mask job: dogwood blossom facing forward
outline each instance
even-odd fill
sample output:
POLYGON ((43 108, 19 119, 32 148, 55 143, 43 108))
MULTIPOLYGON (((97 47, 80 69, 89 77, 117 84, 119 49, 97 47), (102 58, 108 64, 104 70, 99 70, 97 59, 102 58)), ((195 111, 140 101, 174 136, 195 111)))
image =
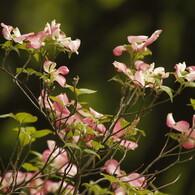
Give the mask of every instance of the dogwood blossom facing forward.
POLYGON ((195 123, 195 115, 193 115, 192 124, 192 128, 190 128, 190 126, 188 122, 187 121, 183 121, 175 122, 174 118, 173 117, 172 113, 169 113, 167 116, 167 120, 166 122, 167 126, 176 130, 182 133, 181 142, 184 142, 183 145, 184 148, 189 149, 195 148, 195 131, 194 127, 195 123))
POLYGON ((50 83, 54 82, 52 81, 54 80, 58 82, 62 87, 65 87, 66 79, 61 75, 65 75, 69 73, 69 69, 65 66, 61 66, 60 68, 56 69, 55 70, 56 64, 56 63, 49 60, 46 60, 43 65, 43 67, 44 71, 50 75, 50 76, 49 80, 46 80, 50 83))

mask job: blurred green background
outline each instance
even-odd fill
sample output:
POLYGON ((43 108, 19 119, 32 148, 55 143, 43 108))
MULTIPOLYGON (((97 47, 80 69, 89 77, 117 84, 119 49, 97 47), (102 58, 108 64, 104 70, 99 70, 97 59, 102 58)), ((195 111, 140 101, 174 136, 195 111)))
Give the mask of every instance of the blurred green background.
MULTIPOLYGON (((93 89, 98 91, 97 94, 85 97, 92 107, 98 111, 104 113, 115 113, 120 96, 119 85, 108 81, 115 73, 112 62, 116 60, 124 60, 123 57, 118 58, 112 55, 112 49, 116 46, 127 42, 126 36, 131 35, 139 35, 141 34, 150 36, 156 29, 163 29, 163 32, 157 42, 149 47, 153 52, 153 56, 147 58, 148 63, 155 62, 157 66, 164 66, 167 71, 173 71, 176 63, 185 61, 187 65, 195 65, 195 0, 173 0, 169 1, 163 0, 152 0, 148 1, 140 0, 32 0, 0 0, 0 22, 14 26, 19 28, 22 34, 30 32, 37 32, 43 29, 46 23, 50 22, 54 19, 61 24, 61 28, 69 36, 73 39, 77 38, 81 39, 81 46, 79 50, 79 55, 73 55, 69 61, 66 56, 61 56, 57 59, 60 64, 68 66, 70 70, 69 79, 79 74, 80 80, 79 86, 93 89)), ((168 103, 157 108, 143 120, 140 128, 145 130, 148 136, 141 141, 138 150, 130 153, 130 158, 123 164, 123 168, 129 171, 133 171, 142 165, 142 163, 146 164, 156 157, 163 144, 164 139, 164 134, 169 130, 165 124, 167 113, 173 112, 176 120, 186 120, 191 123, 192 114, 194 113, 191 107, 187 106, 190 98, 195 98, 195 89, 186 89, 180 97, 176 98, 174 104, 168 103)), ((156 181, 156 186, 161 186, 172 181, 181 173, 182 178, 174 184, 163 189, 161 191, 175 195, 191 195, 195 194, 195 159, 184 164, 178 165, 161 175, 156 181)), ((25 97, 7 76, 0 72, 0 114, 21 111, 27 111, 36 114, 36 110, 33 108, 25 97)), ((13 136, 9 132, 13 125, 11 120, 0 120, 0 152, 5 160, 9 158, 10 149, 13 144, 13 136)), ((19 65, 18 56, 14 53, 7 63, 15 67, 19 65)), ((158 164, 158 168, 162 167, 171 161, 167 160, 163 160, 158 164)), ((1 34, 0 39, 1 43, 5 42, 1 34)), ((36 90, 36 82, 31 85, 36 90)), ((174 83, 170 84, 171 87, 176 87, 174 83)), ((0 56, 2 60, 3 54, 1 50, 0 56)))

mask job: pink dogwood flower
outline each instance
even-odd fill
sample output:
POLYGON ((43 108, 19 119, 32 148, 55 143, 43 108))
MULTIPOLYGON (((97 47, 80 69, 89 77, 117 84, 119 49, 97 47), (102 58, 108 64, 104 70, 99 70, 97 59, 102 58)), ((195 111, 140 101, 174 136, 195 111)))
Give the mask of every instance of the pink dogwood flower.
POLYGON ((145 51, 147 50, 147 46, 153 43, 158 38, 162 31, 163 30, 159 30, 155 31, 148 39, 148 36, 142 36, 144 35, 136 36, 129 36, 127 37, 128 41, 131 45, 133 49, 133 50, 138 51, 145 51))
POLYGON ((55 168, 58 169, 62 169, 66 164, 69 161, 67 152, 64 150, 59 148, 55 149, 55 141, 51 140, 49 140, 47 141, 48 147, 50 149, 45 150, 42 155, 42 162, 45 163, 48 161, 51 161, 51 165, 55 168))
MULTIPOLYGON (((119 120, 116 124, 114 128, 112 134, 113 132, 112 138, 113 138, 115 142, 119 142, 120 145, 125 147, 131 150, 135 150, 138 146, 138 144, 136 142, 128 140, 126 140, 122 138, 121 138, 124 134, 125 136, 126 131, 124 130, 122 124, 121 126, 121 121, 119 120)), ((120 119, 123 120, 125 121, 125 119, 120 119)))
POLYGON ((34 34, 30 35, 26 38, 27 42, 26 47, 29 48, 39 49, 41 47, 45 45, 45 42, 44 41, 46 37, 46 35, 42 30, 40 33, 39 31, 36 35, 34 34))
POLYGON ((58 22, 57 25, 55 20, 54 20, 50 23, 52 24, 47 23, 45 28, 44 31, 46 35, 52 38, 52 39, 57 41, 72 52, 74 52, 78 54, 78 50, 80 46, 81 41, 78 39, 75 40, 71 40, 71 38, 66 36, 66 34, 62 31, 60 29, 60 25, 58 22))
POLYGON ((43 65, 43 67, 44 71, 50 75, 50 77, 49 82, 53 82, 53 80, 57 81, 62 87, 65 87, 66 80, 65 77, 61 76, 64 75, 65 75, 69 73, 69 69, 65 66, 61 66, 60 68, 56 69, 55 70, 56 64, 56 63, 49 60, 46 60, 43 65))
POLYGON ((194 127, 195 123, 195 115, 193 115, 192 124, 192 128, 190 128, 190 126, 188 122, 187 121, 183 121, 175 122, 174 118, 173 117, 172 113, 169 113, 167 116, 167 118, 166 122, 167 126, 174 129, 178 131, 183 135, 183 139, 180 140, 183 141, 184 141, 183 146, 184 148, 189 149, 195 148, 195 131, 194 127))
POLYGON ((110 159, 106 161, 104 165, 104 168, 101 169, 104 170, 108 173, 112 175, 114 175, 112 174, 120 175, 120 166, 117 160, 114 159, 110 159))
POLYGON ((115 67, 117 72, 122 72, 128 76, 129 74, 130 73, 131 73, 130 69, 128 68, 127 67, 124 63, 119 62, 115 61, 116 62, 113 62, 114 67, 115 67))
MULTIPOLYGON (((52 180, 47 180, 44 186, 44 193, 42 194, 50 194, 48 193, 56 194, 58 191, 60 187, 61 183, 61 181, 57 182, 51 181, 52 180)), ((67 189, 66 190, 64 194, 63 192, 64 195, 69 195, 73 194, 74 190, 74 186, 67 184, 67 182, 65 181, 63 181, 63 187, 67 189)))
MULTIPOLYGON (((143 52, 147 51, 147 46, 151 44, 155 41, 156 41, 160 34, 161 34, 162 30, 156 30, 148 39, 148 36, 141 35, 137 36, 128 36, 127 39, 130 44, 132 49, 137 52, 137 51, 141 51, 143 52)), ((127 51, 126 45, 120 45, 118 46, 113 49, 113 53, 115 56, 119 56, 123 54, 123 53, 127 51)))
POLYGON ((175 77, 178 78, 183 78, 187 80, 188 81, 195 81, 195 66, 190 66, 186 67, 186 63, 184 61, 183 63, 179 63, 174 66, 176 67, 174 67, 176 71, 175 72, 175 77))
MULTIPOLYGON (((102 170, 105 170, 108 174, 112 175, 115 174, 120 181, 128 183, 132 186, 135 187, 142 187, 146 186, 146 181, 144 176, 142 176, 138 173, 133 173, 127 174, 127 175, 122 172, 120 168, 120 165, 118 161, 114 159, 110 159, 106 161, 102 170)), ((114 190, 114 194, 117 195, 126 195, 126 193, 123 187, 118 185, 114 183, 113 182, 112 187, 114 190)))
POLYGON ((61 32, 60 28, 60 24, 58 22, 57 25, 55 20, 54 20, 50 23, 52 24, 47 23, 44 29, 44 33, 48 36, 52 38, 54 40, 59 38, 61 32))
POLYGON ((22 35, 21 36, 20 30, 16 27, 17 28, 13 28, 13 27, 9 25, 5 25, 4 23, 1 23, 2 28, 3 26, 2 33, 3 35, 6 40, 12 40, 17 43, 22 44, 24 40, 28 38, 29 36, 33 36, 34 34, 35 33, 30 33, 22 35))
POLYGON ((164 78, 168 78, 169 77, 169 73, 165 73, 165 71, 164 67, 160 67, 154 68, 154 63, 150 64, 150 65, 143 62, 144 61, 138 60, 135 62, 135 66, 137 70, 133 75, 128 76, 133 80, 134 84, 135 84, 141 87, 149 87, 151 88, 158 87, 161 85, 164 78))

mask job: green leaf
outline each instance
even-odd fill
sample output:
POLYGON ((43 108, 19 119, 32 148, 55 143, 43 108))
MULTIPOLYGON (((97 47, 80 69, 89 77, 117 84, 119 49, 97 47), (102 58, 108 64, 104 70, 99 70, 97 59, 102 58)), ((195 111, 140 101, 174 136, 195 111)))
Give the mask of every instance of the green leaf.
POLYGON ((19 132, 19 139, 21 146, 25 146, 29 144, 30 144, 30 143, 35 141, 35 139, 32 135, 36 132, 36 128, 32 126, 28 127, 15 128, 12 130, 19 132))
POLYGON ((30 114, 29 113, 21 112, 22 113, 18 113, 15 115, 11 113, 10 112, 10 117, 14 118, 16 120, 21 124, 26 123, 33 123, 37 121, 37 117, 30 114))
POLYGON ((69 147, 81 150, 81 149, 77 144, 71 143, 67 143, 63 146, 65 147, 69 147))
POLYGON ((28 171, 38 171, 39 169, 30 163, 25 163, 21 166, 28 171))
POLYGON ((24 69, 22 68, 17 68, 16 71, 16 73, 25 73, 29 75, 33 75, 33 74, 39 77, 43 76, 42 75, 42 73, 35 70, 31 68, 24 69))
POLYGON ((115 81, 121 85, 124 86, 125 85, 123 81, 119 76, 120 75, 115 75, 115 76, 108 80, 109 81, 115 81))
POLYGON ((104 145, 102 145, 98 142, 96 141, 91 141, 91 143, 92 147, 96 150, 103 148, 104 148, 104 145))
POLYGON ((39 153, 39 152, 31 150, 30 153, 36 156, 40 159, 42 159, 42 154, 39 153))
POLYGON ((16 44, 15 47, 17 47, 19 49, 27 50, 26 45, 26 43, 21 43, 23 44, 16 44))
POLYGON ((72 92, 76 92, 77 95, 90 94, 96 93, 97 91, 89 89, 83 88, 77 89, 79 88, 74 88, 73 86, 66 84, 66 88, 69 88, 72 92))
POLYGON ((31 139, 31 135, 26 132, 25 128, 20 128, 19 137, 20 142, 21 146, 25 146, 30 144, 33 140, 31 139))
POLYGON ((183 136, 179 133, 174 133, 170 132, 172 133, 167 133, 166 136, 168 136, 175 140, 180 141, 181 140, 181 136, 183 136))
POLYGON ((161 91, 163 91, 167 93, 169 96, 172 103, 173 99, 172 89, 166 86, 162 85, 160 87, 161 91))
POLYGON ((191 105, 195 111, 195 99, 190 98, 191 105))
POLYGON ((0 115, 0 118, 6 118, 10 117, 10 115, 11 113, 7 114, 0 115))
POLYGON ((195 82, 185 82, 185 87, 195 87, 195 82))
POLYGON ((39 130, 33 133, 32 137, 35 138, 40 138, 45 136, 49 134, 50 134, 54 133, 50 130, 46 129, 42 130, 39 130))
POLYGON ((90 154, 95 155, 100 159, 99 153, 98 155, 95 151, 88 149, 84 149, 84 152, 90 154))
POLYGON ((64 106, 63 102, 59 99, 53 96, 49 96, 50 99, 59 103, 63 106, 64 106))
POLYGON ((36 53, 33 55, 37 62, 39 62, 40 58, 40 55, 36 53))
POLYGON ((3 44, 1 44, 2 49, 8 50, 12 48, 12 41, 7 41, 3 44))

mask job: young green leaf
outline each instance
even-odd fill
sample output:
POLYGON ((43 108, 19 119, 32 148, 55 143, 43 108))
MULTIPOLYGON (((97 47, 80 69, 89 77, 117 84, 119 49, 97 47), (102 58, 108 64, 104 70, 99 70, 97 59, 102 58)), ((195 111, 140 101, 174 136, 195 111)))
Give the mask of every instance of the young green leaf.
POLYGON ((25 163, 21 166, 28 171, 38 171, 39 169, 35 166, 30 163, 25 163))
POLYGON ((45 136, 49 134, 50 134, 54 133, 50 130, 46 129, 42 130, 39 130, 33 133, 32 137, 35 138, 40 138, 45 136))
POLYGON ((81 149, 77 144, 71 143, 67 143, 63 146, 65 147, 69 147, 81 150, 81 149))
POLYGON ((190 101, 193 108, 195 111, 195 99, 190 98, 190 101))
POLYGON ((76 92, 77 95, 88 94, 92 94, 97 92, 97 91, 89 89, 82 88, 78 89, 79 88, 74 88, 73 86, 66 84, 66 88, 69 88, 72 92, 76 92))
POLYGON ((166 86, 162 85, 160 87, 161 91, 163 91, 167 93, 169 96, 172 103, 173 99, 172 89, 166 86))
POLYGON ((10 117, 14 118, 16 120, 21 124, 26 123, 33 123, 37 121, 37 117, 30 114, 29 113, 21 112, 22 113, 18 113, 15 115, 11 113, 10 112, 10 117))
POLYGON ((89 154, 96 155, 100 160, 100 155, 95 152, 95 151, 88 149, 84 149, 84 152, 89 154))

